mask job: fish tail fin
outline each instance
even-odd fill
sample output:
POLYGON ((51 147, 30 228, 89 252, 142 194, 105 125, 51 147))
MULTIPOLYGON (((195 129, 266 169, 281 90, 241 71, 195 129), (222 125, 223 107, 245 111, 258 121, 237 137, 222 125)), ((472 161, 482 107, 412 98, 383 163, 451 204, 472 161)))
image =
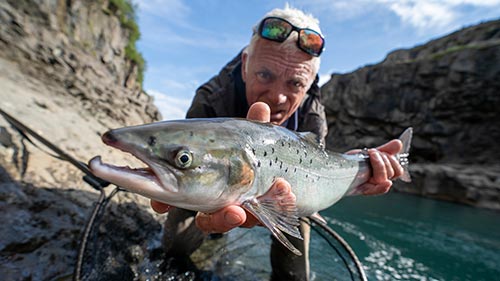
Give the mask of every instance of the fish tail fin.
POLYGON ((402 181, 407 182, 411 182, 411 177, 409 171, 409 152, 411 144, 412 139, 413 131, 412 127, 409 127, 403 132, 399 138, 403 145, 403 147, 400 153, 396 154, 396 158, 399 162, 403 169, 403 175, 398 178, 402 180, 402 181))

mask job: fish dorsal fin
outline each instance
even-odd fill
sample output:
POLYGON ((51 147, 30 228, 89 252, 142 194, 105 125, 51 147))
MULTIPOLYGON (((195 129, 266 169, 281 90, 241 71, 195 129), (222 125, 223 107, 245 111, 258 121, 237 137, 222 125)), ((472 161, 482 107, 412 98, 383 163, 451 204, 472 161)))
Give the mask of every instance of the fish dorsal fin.
POLYGON ((298 132, 297 134, 303 139, 313 144, 315 144, 323 148, 324 146, 323 142, 320 137, 316 134, 312 132, 298 132))
POLYGON ((292 243, 287 239, 283 233, 284 232, 296 238, 303 239, 298 229, 299 223, 299 219, 297 215, 296 198, 288 186, 287 188, 281 186, 273 185, 265 194, 258 197, 243 202, 242 207, 244 208, 256 217, 262 224, 266 226, 279 241, 296 255, 303 255, 300 251, 294 247, 292 243))

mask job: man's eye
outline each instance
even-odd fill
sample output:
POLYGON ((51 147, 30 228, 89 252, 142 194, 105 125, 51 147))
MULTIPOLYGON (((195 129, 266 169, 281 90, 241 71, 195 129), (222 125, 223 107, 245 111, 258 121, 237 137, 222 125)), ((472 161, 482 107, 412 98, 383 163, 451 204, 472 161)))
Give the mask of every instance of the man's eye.
POLYGON ((257 72, 256 74, 257 78, 259 81, 264 83, 269 82, 272 78, 271 74, 267 72, 257 72))
POLYGON ((305 86, 302 82, 298 81, 291 81, 291 86, 295 89, 303 89, 305 86))

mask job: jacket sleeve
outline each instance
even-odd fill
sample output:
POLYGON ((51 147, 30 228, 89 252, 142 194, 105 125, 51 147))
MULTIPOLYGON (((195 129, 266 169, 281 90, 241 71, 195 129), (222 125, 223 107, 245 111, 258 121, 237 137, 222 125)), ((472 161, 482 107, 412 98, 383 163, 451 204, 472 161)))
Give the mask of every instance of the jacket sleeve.
POLYGON ((220 115, 227 115, 226 112, 227 102, 224 97, 224 93, 234 92, 234 83, 231 74, 236 66, 241 62, 241 51, 237 56, 230 61, 218 74, 202 85, 196 90, 196 93, 191 105, 187 113, 186 118, 208 118, 223 117, 220 115))
POLYGON ((209 84, 216 78, 214 78, 197 89, 191 105, 186 114, 186 118, 209 118, 216 117, 215 111, 209 100, 212 93, 211 88, 206 86, 209 84))
POLYGON ((325 111, 323 105, 321 104, 319 96, 314 96, 310 95, 304 102, 302 108, 300 117, 301 121, 299 125, 299 131, 308 131, 312 132, 318 136, 318 140, 324 145, 328 131, 325 111))

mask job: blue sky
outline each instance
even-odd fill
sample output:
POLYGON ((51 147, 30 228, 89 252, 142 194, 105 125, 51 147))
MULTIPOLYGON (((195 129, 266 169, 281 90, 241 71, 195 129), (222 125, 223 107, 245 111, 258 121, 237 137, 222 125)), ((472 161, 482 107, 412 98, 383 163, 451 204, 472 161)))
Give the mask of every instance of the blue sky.
POLYGON ((197 87, 212 77, 249 42, 252 28, 265 13, 275 8, 283 8, 287 2, 292 6, 303 10, 319 19, 321 28, 326 40, 326 48, 321 57, 320 77, 322 83, 327 81, 331 73, 347 73, 365 65, 379 63, 392 50, 403 48, 411 48, 464 27, 484 21, 500 18, 500 0, 303 0, 289 1, 189 0, 134 0, 138 7, 137 18, 141 32, 141 38, 138 42, 138 48, 146 60, 147 68, 145 75, 144 88, 153 97, 165 120, 183 118, 197 87))

